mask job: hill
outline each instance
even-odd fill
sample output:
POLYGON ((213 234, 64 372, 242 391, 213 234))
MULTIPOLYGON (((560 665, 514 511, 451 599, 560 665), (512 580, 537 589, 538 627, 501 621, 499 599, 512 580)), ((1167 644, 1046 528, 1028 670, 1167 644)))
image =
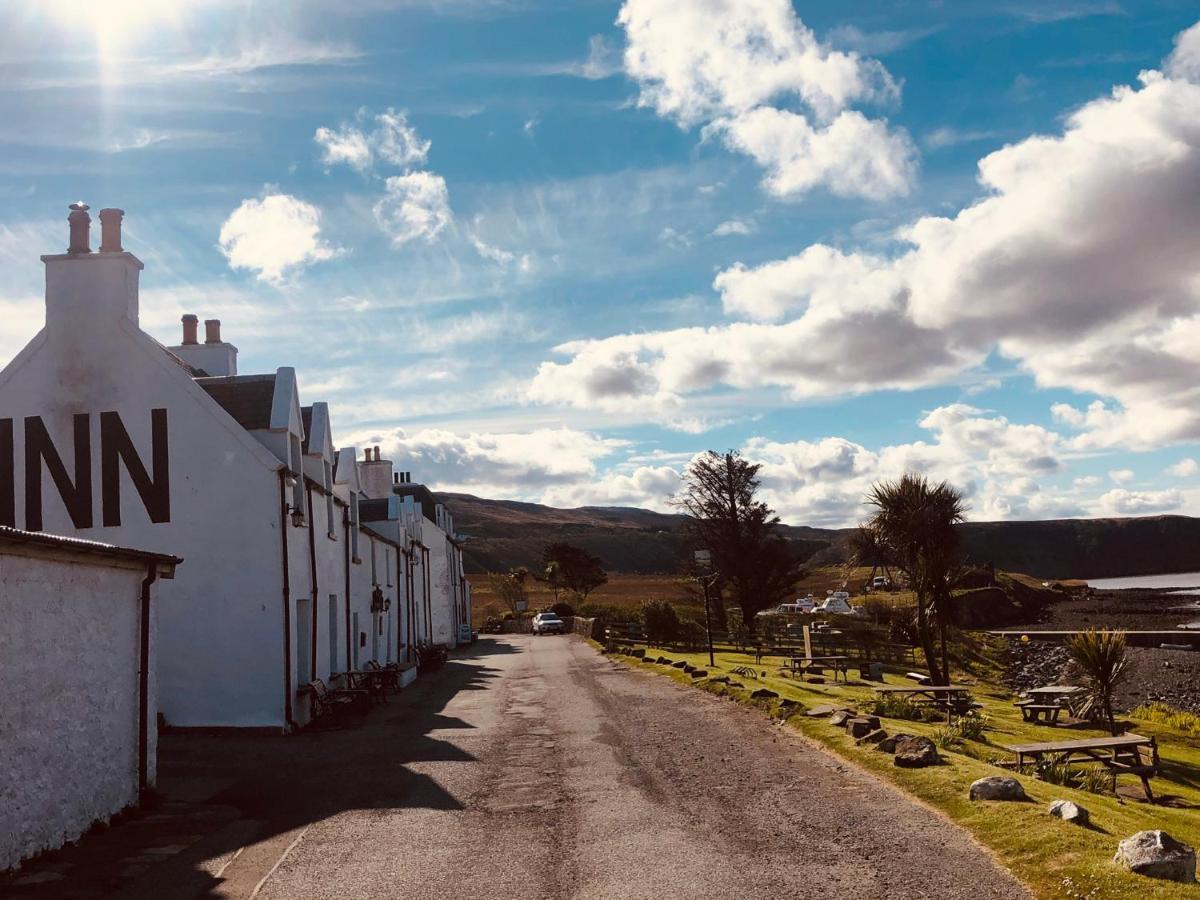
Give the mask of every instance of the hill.
MULTIPOLYGON (((610 571, 639 574, 670 574, 679 570, 688 552, 682 534, 684 516, 626 507, 588 507, 561 509, 525 502, 490 500, 464 494, 447 493, 438 495, 454 514, 457 530, 470 536, 463 553, 469 573, 504 570, 512 566, 539 567, 544 543, 563 540, 583 547, 599 557, 610 571)), ((1097 578, 1200 570, 1200 519, 1182 516, 1157 516, 1139 518, 968 523, 961 527, 966 561, 976 564, 993 563, 998 569, 1028 573, 1039 578, 1097 578)), ((785 526, 783 532, 801 556, 815 565, 837 563, 846 560, 841 544, 848 530, 785 526)))

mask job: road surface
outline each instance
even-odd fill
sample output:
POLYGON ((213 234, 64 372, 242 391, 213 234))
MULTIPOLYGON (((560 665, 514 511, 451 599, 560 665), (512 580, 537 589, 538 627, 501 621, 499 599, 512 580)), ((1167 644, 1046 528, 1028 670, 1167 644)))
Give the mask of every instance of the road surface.
POLYGON ((290 737, 173 735, 163 738, 160 785, 171 801, 160 815, 85 841, 57 865, 67 879, 42 885, 53 896, 118 896, 124 898, 417 898, 425 900, 684 898, 890 898, 1019 898, 1028 894, 961 830, 896 791, 755 713, 652 673, 633 670, 601 656, 579 638, 507 636, 482 640, 371 713, 359 727, 290 737), (154 829, 143 840, 135 828, 154 829))

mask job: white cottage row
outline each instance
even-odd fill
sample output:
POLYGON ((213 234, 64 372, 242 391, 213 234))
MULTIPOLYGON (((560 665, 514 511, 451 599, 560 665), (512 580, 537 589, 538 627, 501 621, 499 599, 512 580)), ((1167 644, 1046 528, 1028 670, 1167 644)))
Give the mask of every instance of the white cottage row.
POLYGON ((70 213, 71 239, 68 253, 41 257, 46 267, 46 324, 0 374, 0 524, 177 554, 189 560, 159 602, 158 707, 168 724, 184 727, 251 727, 292 730, 310 719, 308 683, 374 662, 399 664, 409 678, 419 641, 454 646, 470 629, 470 597, 451 516, 426 489, 399 475, 374 447, 360 459, 355 447, 336 448, 328 404, 303 404, 294 369, 283 367, 269 374, 238 374, 237 348, 221 339, 219 321, 207 320, 205 342, 199 342, 197 317, 184 315, 182 343, 166 348, 140 329, 138 285, 143 263, 121 248, 121 210, 103 210, 101 250, 90 251, 88 208, 76 204, 70 213))

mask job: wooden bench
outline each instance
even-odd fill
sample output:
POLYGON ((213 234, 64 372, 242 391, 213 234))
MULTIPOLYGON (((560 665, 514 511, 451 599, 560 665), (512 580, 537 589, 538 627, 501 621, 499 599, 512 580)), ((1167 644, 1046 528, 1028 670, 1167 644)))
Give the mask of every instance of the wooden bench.
POLYGON ((307 689, 310 699, 312 717, 313 721, 328 717, 337 717, 351 711, 365 712, 369 705, 368 691, 351 689, 329 689, 321 678, 307 683, 307 689))
POLYGON ((1133 774, 1141 779, 1147 800, 1154 802, 1149 780, 1160 773, 1160 762, 1155 739, 1131 733, 1115 736, 1012 746, 1004 748, 1016 754, 1016 768, 1021 771, 1028 762, 1036 763, 1044 759, 1063 766, 1074 764, 1102 764, 1116 775, 1133 774))
POLYGON ((1149 778, 1160 775, 1161 763, 1155 738, 1151 738, 1149 745, 1136 745, 1133 749, 1133 753, 1127 756, 1119 755, 1109 764, 1114 773, 1114 784, 1116 775, 1125 774, 1132 774, 1140 778, 1147 800, 1153 803, 1153 799, 1149 778))
POLYGON ((904 677, 921 685, 931 685, 932 681, 931 677, 922 673, 916 672, 907 672, 904 677))
POLYGON ((399 692, 399 669, 393 664, 383 666, 373 659, 364 664, 366 669, 376 673, 376 679, 380 686, 381 691, 389 689, 394 693, 399 692))

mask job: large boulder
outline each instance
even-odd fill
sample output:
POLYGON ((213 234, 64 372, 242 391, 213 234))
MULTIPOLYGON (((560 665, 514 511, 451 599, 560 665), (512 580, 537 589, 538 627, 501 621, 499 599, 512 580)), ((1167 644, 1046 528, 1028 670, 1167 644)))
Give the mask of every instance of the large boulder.
POLYGON ((888 736, 886 730, 878 729, 868 733, 857 739, 856 744, 878 744, 886 740, 888 736))
POLYGON ((877 745, 876 750, 890 754, 894 754, 896 748, 897 742, 904 738, 913 737, 906 733, 900 732, 891 736, 885 736, 877 745))
POLYGON ((708 676, 708 671, 701 669, 693 669, 690 673, 690 677, 693 679, 697 679, 704 678, 708 676))
POLYGON ((1120 842, 1113 862, 1136 873, 1150 877, 1190 884, 1195 883, 1196 869, 1196 854, 1194 849, 1176 840, 1160 829, 1140 832, 1120 842))
POLYGON ((839 727, 844 727, 847 721, 857 716, 853 711, 843 709, 835 711, 830 717, 829 724, 839 727))
POLYGON ((893 764, 898 767, 911 768, 920 768, 938 764, 940 760, 935 745, 929 738, 921 736, 907 736, 896 741, 893 764))
POLYGON ((1028 798, 1020 782, 1012 776, 997 776, 985 777, 977 780, 970 785, 969 792, 969 799, 973 801, 980 800, 1005 801, 1026 801, 1028 798))
POLYGON ((1090 816, 1086 809, 1069 800, 1055 800, 1050 804, 1049 814, 1065 821, 1085 826, 1089 823, 1090 816))
POLYGON ((761 688, 751 692, 751 699, 774 699, 779 697, 778 693, 765 688, 761 688))

